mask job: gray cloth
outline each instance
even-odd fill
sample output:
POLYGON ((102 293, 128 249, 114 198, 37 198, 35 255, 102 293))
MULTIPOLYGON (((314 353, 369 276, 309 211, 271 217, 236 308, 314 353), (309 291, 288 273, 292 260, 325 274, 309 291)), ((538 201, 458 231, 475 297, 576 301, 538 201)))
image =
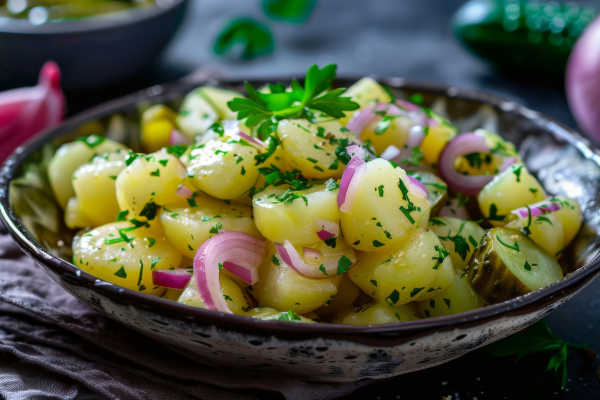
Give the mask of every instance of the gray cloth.
POLYGON ((341 397, 367 384, 365 381, 347 384, 322 384, 305 382, 286 376, 258 376, 249 371, 248 375, 238 376, 225 370, 208 367, 173 353, 155 341, 130 330, 95 312, 62 289, 21 252, 0 223, 0 399, 80 399, 84 398, 141 399, 251 399, 259 398, 322 399, 341 397))

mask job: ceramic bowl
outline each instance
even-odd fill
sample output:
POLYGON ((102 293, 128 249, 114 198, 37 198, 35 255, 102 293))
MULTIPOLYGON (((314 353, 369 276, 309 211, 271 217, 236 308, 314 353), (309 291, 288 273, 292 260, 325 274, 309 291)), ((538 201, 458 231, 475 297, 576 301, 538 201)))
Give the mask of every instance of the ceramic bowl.
POLYGON ((126 81, 137 77, 151 66, 176 33, 183 19, 188 0, 158 0, 155 5, 147 7, 137 7, 96 17, 45 23, 37 26, 24 19, 0 18, 0 83, 6 86, 15 87, 32 85, 36 82, 40 69, 45 61, 54 60, 62 70, 62 82, 64 89, 70 91, 104 87, 126 81))
MULTIPOLYGON (((375 78, 391 87, 398 97, 406 98, 415 93, 423 93, 426 104, 447 117, 463 131, 482 127, 498 132, 516 144, 529 170, 536 175, 550 194, 565 194, 577 198, 585 213, 584 227, 573 243, 564 253, 561 263, 568 275, 560 281, 516 299, 457 315, 407 322, 362 327, 324 324, 300 324, 281 321, 263 321, 191 307, 126 289, 97 279, 71 264, 70 243, 74 233, 63 226, 62 213, 49 191, 45 174, 45 166, 57 146, 81 134, 90 123, 103 125, 108 137, 127 143, 133 149, 138 148, 138 123, 140 110, 154 103, 166 103, 176 107, 186 93, 205 82, 181 82, 152 88, 102 105, 71 118, 55 129, 45 132, 15 151, 0 170, 0 216, 19 245, 50 277, 70 293, 102 314, 183 354, 210 365, 274 373, 287 373, 304 380, 336 382, 384 378, 435 366, 516 332, 546 316, 585 288, 600 272, 598 231, 600 227, 600 152, 576 132, 543 115, 493 95, 476 91, 393 78, 375 78)), ((211 81, 226 88, 242 89, 241 81, 211 81)), ((348 88, 356 79, 338 79, 337 84, 348 88)))

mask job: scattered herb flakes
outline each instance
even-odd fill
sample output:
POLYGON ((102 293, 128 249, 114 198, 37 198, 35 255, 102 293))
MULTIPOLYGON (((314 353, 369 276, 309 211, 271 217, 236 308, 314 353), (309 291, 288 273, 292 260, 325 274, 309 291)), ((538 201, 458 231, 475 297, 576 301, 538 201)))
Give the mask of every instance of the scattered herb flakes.
POLYGON ((353 246, 358 246, 360 244, 360 240, 358 240, 352 243, 353 246))
POLYGON ((125 221, 127 216, 129 213, 128 209, 123 211, 121 211, 118 213, 116 221, 118 222, 121 221, 125 221))
POLYGON ((533 188, 529 188, 529 191, 534 194, 538 192, 538 189, 533 188))
POLYGON ((272 263, 278 266, 280 266, 280 262, 276 255, 274 254, 273 253, 271 260, 272 263))
POLYGON ((332 248, 336 248, 337 241, 337 237, 334 236, 329 238, 324 241, 326 245, 332 248))
POLYGON ((150 202, 145 204, 141 212, 140 211, 140 216, 145 217, 146 217, 148 221, 153 220, 156 216, 158 207, 154 202, 150 202))
POLYGON ((391 306, 393 306, 398 302, 400 297, 400 294, 395 288, 392 293, 385 299, 387 303, 391 306))
POLYGON ((443 221, 439 219, 435 218, 430 218, 429 222, 433 224, 435 227, 435 225, 446 226, 447 224, 443 221))
MULTIPOLYGON (((385 244, 382 243, 377 240, 373 240, 372 245, 377 248, 377 247, 381 247, 385 245, 385 244)), ((358 242, 360 242, 359 240, 358 242)))
POLYGON ((146 287, 143 285, 141 285, 140 284, 139 289, 140 292, 146 290, 146 287))
POLYGON ((222 229, 222 224, 221 222, 217 222, 210 230, 209 233, 213 233, 215 234, 219 233, 219 230, 222 229))
POLYGON ((474 248, 476 248, 478 245, 478 243, 476 239, 471 235, 469 235, 469 241, 474 248))
POLYGON ((319 161, 315 159, 308 157, 307 156, 307 161, 308 161, 314 164, 317 164, 319 161))
POLYGON ((227 301, 229 301, 233 302, 233 299, 229 296, 225 294, 223 294, 223 298, 227 301))
POLYGON ((150 267, 151 271, 161 259, 162 258, 157 257, 153 257, 152 260, 151 265, 151 269, 150 267))
POLYGON ((447 305, 448 309, 450 309, 451 300, 446 298, 443 298, 444 303, 447 305))
POLYGON ((528 261, 525 261, 524 268, 525 270, 530 271, 531 271, 532 266, 531 265, 528 261))
POLYGON ((138 280, 137 285, 139 286, 141 282, 143 274, 143 263, 141 259, 139 260, 140 262, 140 271, 138 280))
POLYGON ((186 198, 187 202, 190 207, 198 207, 198 205, 195 200, 194 198, 186 198))
POLYGON ((410 296, 411 298, 414 297, 420 293, 426 287, 422 287, 418 288, 414 288, 410 293, 410 296))
POLYGON ((187 245, 189 250, 191 251, 195 251, 194 250, 189 243, 188 245, 187 245))
POLYGON ((245 176, 246 172, 245 168, 244 167, 243 165, 241 168, 241 172, 240 172, 242 176, 245 176))
POLYGON ((222 263, 218 263, 218 268, 219 272, 223 267, 223 264, 222 263))
POLYGON ((291 310, 289 310, 289 311, 285 313, 281 313, 281 314, 278 318, 278 320, 283 321, 300 321, 301 319, 300 317, 291 310))
POLYGON ((489 216, 487 219, 491 221, 503 221, 506 216, 504 215, 498 215, 497 212, 497 207, 494 202, 490 205, 489 212, 489 216))
POLYGON ((340 275, 348 271, 352 265, 353 264, 351 260, 345 255, 343 255, 338 261, 338 265, 337 274, 340 275))
POLYGON ((432 182, 426 182, 422 185, 431 186, 441 191, 442 191, 446 192, 448 189, 446 185, 438 183, 432 182))
POLYGON ((394 314, 395 316, 398 320, 398 321, 402 321, 402 320, 398 312, 397 312, 394 314))
POLYGON ((383 197, 384 195, 384 185, 381 185, 376 188, 377 192, 378 190, 379 197, 383 197))
POLYGON ((434 265, 433 269, 437 270, 444 260, 451 253, 443 247, 442 247, 435 245, 435 249, 438 253, 438 257, 432 257, 432 260, 436 260, 436 264, 434 265))
POLYGON ((116 271, 114 275, 120 278, 124 278, 123 279, 127 278, 127 274, 124 266, 121 266, 121 268, 118 268, 120 269, 116 271))
POLYGON ((166 166, 169 160, 159 160, 159 162, 162 166, 163 164, 163 167, 167 167, 166 166))
POLYGON ((520 251, 518 244, 515 240, 514 245, 510 245, 506 243, 496 234, 496 239, 504 246, 510 249, 514 250, 518 252, 520 251))
POLYGON ((325 185, 328 191, 332 191, 337 189, 340 187, 334 179, 329 179, 326 183, 325 181, 325 185))
POLYGON ((323 264, 321 264, 319 268, 319 269, 324 275, 328 275, 328 274, 323 264))
POLYGON ((537 224, 541 224, 542 222, 546 222, 553 226, 553 224, 549 218, 542 216, 538 216, 535 222, 537 224))
POLYGON ((373 286, 377 287, 377 281, 375 280, 370 280, 370 282, 373 286))
POLYGON ((153 238, 147 238, 149 244, 148 247, 151 248, 156 242, 157 241, 153 238))
POLYGON ((424 156, 424 153, 417 145, 410 150, 410 154, 408 158, 402 158, 401 163, 406 165, 418 167, 420 163, 424 156))
POLYGON ((523 169, 523 165, 521 164, 515 167, 513 164, 512 169, 512 173, 515 174, 516 178, 516 182, 520 182, 522 169, 523 169))

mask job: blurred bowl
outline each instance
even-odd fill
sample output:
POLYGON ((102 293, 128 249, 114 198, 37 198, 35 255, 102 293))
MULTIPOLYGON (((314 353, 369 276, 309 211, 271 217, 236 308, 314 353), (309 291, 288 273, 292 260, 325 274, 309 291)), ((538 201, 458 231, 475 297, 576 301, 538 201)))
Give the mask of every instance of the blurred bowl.
MULTIPOLYGON (((536 175, 549 193, 575 196, 584 210, 584 227, 565 251, 560 261, 566 276, 558 282, 509 301, 450 316, 370 326, 356 326, 329 324, 303 324, 281 321, 266 321, 192 307, 117 286, 98 279, 72 264, 71 242, 74 232, 64 227, 62 211, 56 203, 46 180, 46 165, 59 146, 89 132, 90 126, 94 126, 111 138, 124 143, 134 150, 139 149, 139 129, 140 111, 153 104, 166 104, 178 110, 182 97, 200 85, 209 84, 240 91, 244 90, 243 80, 185 81, 155 87, 103 104, 71 118, 18 148, 0 168, 0 217, 20 247, 59 285, 98 312, 191 358, 209 365, 243 373, 249 370, 270 374, 290 374, 307 381, 345 382, 366 379, 379 379, 428 368, 453 359, 514 333, 541 319, 573 297, 597 277, 600 272, 600 151, 574 131, 550 118, 492 94, 442 85, 409 81, 397 78, 376 78, 388 86, 396 97, 405 99, 418 92, 423 95, 425 105, 445 116, 464 133, 480 127, 497 132, 516 144, 529 171, 536 175)), ((336 80, 336 85, 348 87, 358 79, 341 78, 336 80)), ((264 85, 265 81, 251 81, 256 88, 264 85)), ((268 81, 290 82, 276 77, 268 81)))
POLYGON ((126 81, 138 76, 150 67, 176 33, 183 19, 189 0, 159 0, 152 6, 138 7, 93 17, 55 22, 50 21, 37 26, 26 19, 0 17, 0 84, 7 87, 28 86, 34 83, 44 62, 52 60, 58 64, 63 74, 63 88, 68 91, 93 89, 126 81))

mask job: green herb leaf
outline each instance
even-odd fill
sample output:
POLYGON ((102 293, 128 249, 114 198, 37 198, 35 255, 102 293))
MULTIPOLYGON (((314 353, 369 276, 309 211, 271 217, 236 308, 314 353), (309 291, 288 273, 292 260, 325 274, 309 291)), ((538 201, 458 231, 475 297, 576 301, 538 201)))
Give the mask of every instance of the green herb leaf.
POLYGON ((217 38, 214 45, 213 51, 218 55, 222 55, 237 44, 241 44, 243 48, 241 55, 241 59, 253 59, 272 52, 275 44, 273 36, 269 28, 263 24, 251 18, 246 17, 232 20, 223 30, 217 38))
POLYGON ((262 7, 266 16, 274 20, 295 24, 300 24, 306 22, 313 10, 317 2, 316 0, 296 0, 292 1, 286 0, 262 0, 262 7))
POLYGON ((345 255, 343 255, 338 261, 338 265, 337 274, 340 275, 348 271, 352 265, 353 264, 351 260, 345 255))
POLYGON ((118 222, 121 221, 125 221, 127 216, 129 213, 128 209, 123 211, 121 211, 118 213, 116 221, 118 222))
POLYGON ((290 310, 286 313, 282 313, 278 318, 278 320, 283 321, 300 321, 301 319, 300 317, 291 310, 290 310))
POLYGON ((328 275, 328 274, 323 264, 321 264, 319 268, 319 269, 324 275, 328 275))
POLYGON ((127 278, 127 274, 125 269, 124 266, 121 266, 121 267, 114 275, 120 278, 124 278, 123 279, 127 278))

